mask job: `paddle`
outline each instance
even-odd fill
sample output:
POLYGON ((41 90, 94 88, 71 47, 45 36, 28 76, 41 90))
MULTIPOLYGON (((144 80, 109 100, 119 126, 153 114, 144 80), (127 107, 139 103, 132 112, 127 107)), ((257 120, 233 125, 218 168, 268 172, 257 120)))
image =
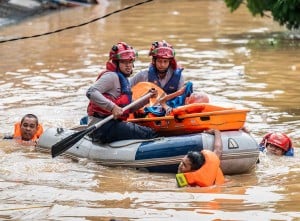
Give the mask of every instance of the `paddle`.
POLYGON ((133 95, 132 94, 132 99, 135 100, 142 96, 143 95, 148 91, 153 88, 156 89, 158 96, 150 99, 149 106, 153 106, 153 103, 155 103, 157 99, 160 99, 164 93, 164 92, 160 87, 155 84, 151 82, 140 82, 138 83, 132 87, 132 91, 133 95))
MULTIPOLYGON (((76 132, 65 138, 53 145, 52 144, 51 153, 53 158, 61 154, 69 149, 86 135, 92 132, 103 125, 109 121, 113 119, 114 115, 110 115, 97 123, 93 125, 82 131, 76 132)), ((124 111, 128 110, 142 102, 146 101, 148 99, 154 94, 154 90, 150 90, 143 96, 128 105, 123 108, 123 112, 124 111)))
POLYGON ((166 101, 170 100, 178 96, 182 95, 185 91, 186 86, 183 86, 183 87, 172 93, 167 95, 164 93, 163 92, 162 96, 160 96, 154 104, 153 106, 154 106, 160 103, 160 104, 165 103, 166 103, 166 101))

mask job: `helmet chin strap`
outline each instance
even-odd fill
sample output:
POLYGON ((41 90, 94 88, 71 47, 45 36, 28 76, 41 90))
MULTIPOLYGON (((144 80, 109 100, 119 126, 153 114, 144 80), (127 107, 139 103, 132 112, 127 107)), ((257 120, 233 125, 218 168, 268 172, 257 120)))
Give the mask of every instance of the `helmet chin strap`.
POLYGON ((155 60, 154 63, 154 65, 157 72, 158 77, 165 77, 167 73, 169 67, 162 71, 159 70, 155 64, 155 60))
POLYGON ((158 77, 162 77, 162 78, 166 76, 167 72, 167 71, 162 72, 158 71, 158 77))
POLYGON ((159 71, 156 67, 158 77, 163 78, 166 76, 168 69, 168 68, 162 71, 159 71))
POLYGON ((129 73, 130 74, 126 74, 122 72, 121 73, 126 77, 130 77, 131 76, 133 72, 129 73))
POLYGON ((126 77, 130 77, 132 75, 133 71, 133 70, 128 74, 125 73, 121 71, 120 67, 119 66, 119 62, 117 62, 117 71, 121 73, 126 77))

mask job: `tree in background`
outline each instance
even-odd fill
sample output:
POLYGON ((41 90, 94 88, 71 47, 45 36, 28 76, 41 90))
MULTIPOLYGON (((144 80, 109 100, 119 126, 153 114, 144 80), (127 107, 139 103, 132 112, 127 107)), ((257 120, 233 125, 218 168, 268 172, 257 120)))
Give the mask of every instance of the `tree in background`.
POLYGON ((270 12, 274 20, 283 26, 286 26, 289 30, 294 29, 299 29, 300 23, 300 0, 244 0, 246 1, 240 0, 224 0, 228 8, 233 12, 243 3, 247 5, 247 7, 254 17, 258 14, 262 16, 266 16, 265 12, 270 12))

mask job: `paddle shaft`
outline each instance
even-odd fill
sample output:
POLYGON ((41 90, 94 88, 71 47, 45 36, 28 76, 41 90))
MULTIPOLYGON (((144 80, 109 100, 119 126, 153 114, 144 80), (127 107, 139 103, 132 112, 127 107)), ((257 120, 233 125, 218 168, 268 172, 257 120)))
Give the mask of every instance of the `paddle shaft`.
POLYGON ((174 98, 183 94, 185 90, 185 86, 183 86, 183 87, 176 91, 172 93, 167 95, 164 93, 160 96, 154 104, 153 106, 154 106, 160 103, 160 104, 165 103, 167 103, 165 102, 174 98))
MULTIPOLYGON (((153 94, 153 92, 149 91, 151 92, 149 92, 140 98, 134 101, 128 105, 123 108, 123 112, 128 110, 134 107, 140 103, 150 98, 153 94)), ((93 125, 95 128, 96 129, 100 127, 104 124, 113 119, 115 117, 112 115, 110 115, 99 122, 93 125)))
MULTIPOLYGON (((53 158, 61 154, 66 151, 74 145, 86 135, 91 133, 95 130, 102 126, 104 124, 113 119, 114 117, 115 116, 111 115, 82 131, 77 132, 65 138, 53 145, 52 144, 51 153, 53 158)), ((150 97, 154 94, 154 90, 151 90, 143 96, 128 105, 123 108, 123 112, 128 110, 143 102, 150 99, 150 97)))

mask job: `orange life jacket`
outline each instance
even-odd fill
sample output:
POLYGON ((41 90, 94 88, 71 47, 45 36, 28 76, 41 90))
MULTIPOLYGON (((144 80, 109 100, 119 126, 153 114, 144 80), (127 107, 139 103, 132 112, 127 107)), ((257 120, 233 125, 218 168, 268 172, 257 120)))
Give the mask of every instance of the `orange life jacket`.
POLYGON ((222 171, 219 166, 220 166, 220 161, 218 157, 214 152, 207 150, 203 150, 200 152, 202 152, 205 158, 205 162, 203 166, 199 169, 197 171, 185 173, 184 174, 188 184, 193 186, 197 185, 201 187, 206 187, 214 185, 220 185, 224 183, 225 179, 222 171))
MULTIPOLYGON (((92 101, 90 101, 87 108, 87 112, 89 116, 95 116, 96 113, 99 117, 105 117, 111 114, 111 112, 101 107, 92 101)), ((124 107, 129 104, 130 104, 131 100, 128 94, 122 92, 119 97, 115 98, 106 93, 103 94, 106 98, 110 100, 114 103, 120 107, 124 107)), ((129 114, 130 111, 128 110, 123 113, 123 114, 119 119, 125 120, 128 118, 129 114)), ((109 70, 105 70, 98 75, 97 80, 104 74, 108 72, 109 72, 109 70)), ((123 90, 122 88, 121 91, 123 90)))
MULTIPOLYGON (((97 113, 99 117, 100 116, 105 117, 110 115, 111 113, 111 112, 106 110, 103 108, 102 108, 95 103, 91 101, 90 101, 88 105, 87 112, 89 116, 95 116, 95 113, 97 113)), ((129 104, 131 102, 126 94, 122 94, 117 98, 116 99, 111 96, 108 94, 103 94, 106 98, 110 100, 116 104, 120 107, 123 107, 129 104)), ((128 110, 123 113, 123 115, 119 118, 125 120, 128 118, 129 114, 129 110, 128 110)))
MULTIPOLYGON (((14 128, 14 132, 13 139, 22 140, 21 129, 21 124, 22 123, 18 122, 16 124, 15 122, 14 128)), ((38 124, 37 130, 32 139, 31 140, 31 141, 35 141, 40 137, 43 132, 43 128, 41 124, 38 124)))

